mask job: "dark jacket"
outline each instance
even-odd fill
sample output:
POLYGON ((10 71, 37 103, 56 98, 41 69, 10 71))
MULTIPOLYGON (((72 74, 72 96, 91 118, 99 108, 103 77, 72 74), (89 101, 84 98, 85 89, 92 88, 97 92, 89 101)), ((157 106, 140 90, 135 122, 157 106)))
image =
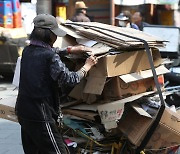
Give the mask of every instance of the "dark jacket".
POLYGON ((79 83, 82 76, 80 72, 70 72, 65 66, 60 59, 59 55, 54 52, 51 49, 39 46, 30 45, 23 50, 22 58, 21 63, 20 80, 18 97, 16 104, 16 113, 19 118, 36 121, 45 121, 44 113, 46 113, 46 120, 52 121, 57 116, 58 106, 59 105, 56 99, 57 89, 57 79, 60 86, 66 85, 73 86, 78 83, 79 83))
POLYGON ((138 26, 136 24, 132 23, 129 25, 131 25, 131 29, 132 28, 139 30, 138 26))
POLYGON ((143 28, 146 26, 151 25, 145 22, 140 22, 142 23, 138 26, 139 28, 139 30, 143 31, 143 28))
POLYGON ((85 14, 84 14, 80 12, 76 13, 72 18, 71 21, 76 22, 90 22, 89 16, 88 18, 85 14))

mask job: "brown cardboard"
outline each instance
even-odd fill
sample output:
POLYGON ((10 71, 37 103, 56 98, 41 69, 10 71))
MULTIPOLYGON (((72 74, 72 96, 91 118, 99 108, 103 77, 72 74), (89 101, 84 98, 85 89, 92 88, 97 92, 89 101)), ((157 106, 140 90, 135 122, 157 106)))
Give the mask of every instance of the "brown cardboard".
MULTIPOLYGON (((143 70, 150 69, 150 66, 148 58, 145 50, 140 50, 138 51, 124 52, 119 54, 113 55, 109 55, 105 57, 100 58, 98 62, 95 67, 92 68, 89 73, 91 76, 98 77, 104 77, 104 76, 108 77, 119 76, 119 75, 131 73, 136 72, 143 70)), ((152 53, 153 61, 155 66, 157 66, 161 64, 161 59, 159 51, 160 50, 154 49, 153 48, 152 53)))
MULTIPOLYGON (((115 79, 109 78, 106 81, 106 77, 96 77, 91 74, 88 76, 86 85, 84 91, 84 93, 94 94, 101 95, 104 88, 105 82, 106 84, 105 88, 106 87, 104 91, 106 91, 105 95, 109 97, 110 96, 114 98, 120 98, 122 95, 127 94, 137 94, 141 92, 145 92, 148 89, 152 89, 154 86, 153 80, 152 79, 147 79, 147 78, 151 78, 153 77, 152 70, 151 69, 147 70, 134 73, 118 76, 120 77, 120 81, 118 81, 118 83, 115 81, 110 81, 111 79, 113 80, 115 79), (138 90, 135 91, 134 86, 140 85, 145 81, 149 82, 146 86, 142 85, 142 87, 139 86, 138 90), (122 87, 115 88, 118 90, 114 90, 114 87, 118 87, 116 86, 123 82, 122 87), (134 87, 133 88, 132 90, 127 88, 125 90, 124 88, 129 86, 130 88, 134 87), (119 94, 119 89, 122 89, 120 93, 119 94), (150 85, 149 83, 150 80, 151 80, 150 85), (147 80, 142 80, 145 79, 147 80), (131 82, 133 83, 128 83, 131 82), (153 82, 153 87, 152 85, 153 82), (138 82, 135 82, 136 81, 138 82), (108 83, 109 82, 111 83, 108 83)), ((155 67, 156 73, 157 75, 164 74, 169 72, 169 70, 162 65, 161 65, 156 68, 155 67)))
POLYGON ((163 147, 167 147, 175 145, 179 145, 180 143, 180 116, 179 114, 172 111, 168 109, 166 109, 161 119, 160 123, 158 127, 151 138, 148 144, 147 143, 147 148, 153 148, 158 149, 163 147))
POLYGON ((111 99, 120 98, 118 99, 125 97, 141 93, 152 90, 154 90, 155 85, 154 80, 152 77, 150 78, 137 81, 129 83, 126 83, 118 77, 113 77, 105 86, 102 94, 105 99, 109 98, 111 99))
POLYGON ((16 97, 13 97, 9 98, 5 98, 0 100, 0 118, 6 119, 9 120, 16 122, 17 122, 17 118, 15 114, 15 109, 16 97))
POLYGON ((124 104, 128 102, 131 102, 140 98, 144 96, 150 95, 151 94, 155 92, 152 91, 150 92, 143 93, 136 95, 123 99, 111 102, 110 101, 106 103, 102 104, 101 103, 98 107, 97 105, 99 115, 100 115, 101 120, 107 130, 114 128, 118 127, 117 126, 117 122, 121 117, 123 113, 124 109, 124 104))
POLYGON ((89 76, 87 79, 87 82, 83 92, 86 93, 96 94, 100 95, 102 92, 103 91, 106 80, 106 79, 105 75, 104 77, 93 77, 89 76))
POLYGON ((169 125, 171 128, 176 130, 177 129, 180 133, 180 115, 178 113, 174 112, 167 108, 164 112, 164 113, 161 119, 161 123, 165 125, 169 125))
POLYGON ((67 35, 63 37, 57 37, 57 39, 53 45, 53 47, 55 47, 64 48, 68 46, 72 46, 77 45, 77 43, 75 39, 75 38, 72 37, 68 35, 67 35))
POLYGON ((82 100, 73 100, 75 101, 65 102, 61 103, 61 107, 64 108, 65 108, 78 105, 82 103, 82 100))
POLYGON ((89 22, 78 23, 78 26, 74 25, 74 23, 72 22, 66 22, 65 25, 67 25, 71 26, 77 30, 78 32, 78 34, 85 36, 90 39, 94 39, 98 41, 99 42, 104 42, 104 43, 114 47, 117 48, 129 48, 133 49, 138 48, 143 48, 144 46, 143 42, 137 40, 130 37, 124 35, 136 36, 134 37, 140 38, 147 41, 149 47, 163 47, 165 41, 161 39, 136 30, 131 28, 124 28, 101 23, 93 22, 87 23, 89 22))
POLYGON ((157 128, 155 132, 153 134, 149 142, 146 147, 148 149, 159 149, 164 147, 168 147, 175 146, 180 144, 180 133, 177 133, 176 130, 172 129, 166 125, 163 125, 161 122, 160 124, 157 128))
MULTIPOLYGON (((179 121, 180 117, 177 113, 173 113, 173 112, 166 108, 160 121, 159 125, 153 134, 146 148, 155 148, 168 147, 174 145, 176 145, 180 143, 180 126, 179 121)), ((146 134, 152 123, 152 119, 145 116, 140 115, 140 114, 131 108, 130 108, 123 116, 119 122, 118 127, 118 129, 122 131, 134 145, 139 146, 146 134)))
POLYGON ((98 114, 94 112, 86 111, 77 110, 69 109, 63 109, 62 112, 63 110, 63 114, 68 114, 76 116, 84 119, 96 121, 94 120, 98 119, 98 114))
POLYGON ((74 106, 69 107, 69 109, 72 109, 84 111, 92 111, 96 112, 97 111, 97 107, 99 104, 98 103, 89 105, 90 104, 83 104, 85 103, 74 106))
MULTIPOLYGON (((150 69, 148 70, 142 71, 129 74, 127 74, 119 76, 123 81, 127 83, 136 81, 144 79, 151 77, 153 77, 152 70, 150 69)), ((156 68, 155 69, 157 75, 160 75, 165 74, 171 72, 163 65, 161 65, 156 68)))
POLYGON ((142 141, 143 138, 148 129, 151 125, 152 121, 152 119, 146 116, 143 116, 139 114, 134 110, 131 108, 124 113, 124 114, 121 120, 119 121, 118 128, 129 140, 131 143, 137 146, 139 146, 142 141))
POLYGON ((97 100, 97 99, 96 95, 92 94, 88 94, 85 101, 87 104, 91 104, 96 102, 97 100))
POLYGON ((83 93, 84 88, 86 84, 86 80, 81 80, 81 82, 74 87, 70 93, 69 96, 78 100, 83 100, 85 96, 83 93))
POLYGON ((86 38, 80 35, 71 28, 64 26, 61 24, 59 24, 59 26, 62 30, 66 31, 67 35, 66 36, 68 35, 75 39, 86 39, 86 38))

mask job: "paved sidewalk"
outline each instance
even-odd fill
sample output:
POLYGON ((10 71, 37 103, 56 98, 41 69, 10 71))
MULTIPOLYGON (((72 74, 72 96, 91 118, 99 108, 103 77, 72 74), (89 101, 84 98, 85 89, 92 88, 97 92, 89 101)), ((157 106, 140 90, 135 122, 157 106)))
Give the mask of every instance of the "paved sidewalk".
MULTIPOLYGON (((20 127, 18 123, 3 119, 0 118, 0 154, 24 154, 22 147, 22 145, 20 137, 20 127)), ((17 95, 17 90, 13 90, 16 88, 11 84, 11 81, 3 81, 1 78, 0 80, 0 99, 2 99, 12 97, 17 95)))
POLYGON ((22 147, 22 145, 20 137, 20 127, 18 123, 12 122, 4 119, 0 119, 0 154, 24 154, 22 147))

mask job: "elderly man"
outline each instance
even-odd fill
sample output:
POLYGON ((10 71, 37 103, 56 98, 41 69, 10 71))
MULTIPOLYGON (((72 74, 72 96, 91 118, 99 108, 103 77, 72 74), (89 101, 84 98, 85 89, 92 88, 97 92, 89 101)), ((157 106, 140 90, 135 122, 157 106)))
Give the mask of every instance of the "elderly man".
POLYGON ((140 11, 136 12, 135 12, 132 17, 132 21, 138 26, 139 30, 143 31, 143 27, 149 25, 148 23, 144 22, 143 21, 143 16, 142 12, 138 12, 140 11))
POLYGON ((90 22, 90 19, 87 15, 87 8, 88 8, 83 1, 77 1, 75 4, 75 10, 76 8, 75 12, 76 11, 74 16, 72 17, 71 21, 76 22, 90 22))

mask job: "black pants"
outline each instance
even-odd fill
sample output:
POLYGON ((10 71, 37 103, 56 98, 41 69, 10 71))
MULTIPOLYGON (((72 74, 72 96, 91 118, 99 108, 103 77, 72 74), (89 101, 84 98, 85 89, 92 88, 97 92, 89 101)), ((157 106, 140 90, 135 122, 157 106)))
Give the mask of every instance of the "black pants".
POLYGON ((19 122, 21 126, 21 135, 23 147, 25 154, 66 154, 65 145, 64 147, 64 142, 61 135, 58 130, 55 123, 43 122, 36 122, 28 121, 23 119, 19 119, 19 122))

